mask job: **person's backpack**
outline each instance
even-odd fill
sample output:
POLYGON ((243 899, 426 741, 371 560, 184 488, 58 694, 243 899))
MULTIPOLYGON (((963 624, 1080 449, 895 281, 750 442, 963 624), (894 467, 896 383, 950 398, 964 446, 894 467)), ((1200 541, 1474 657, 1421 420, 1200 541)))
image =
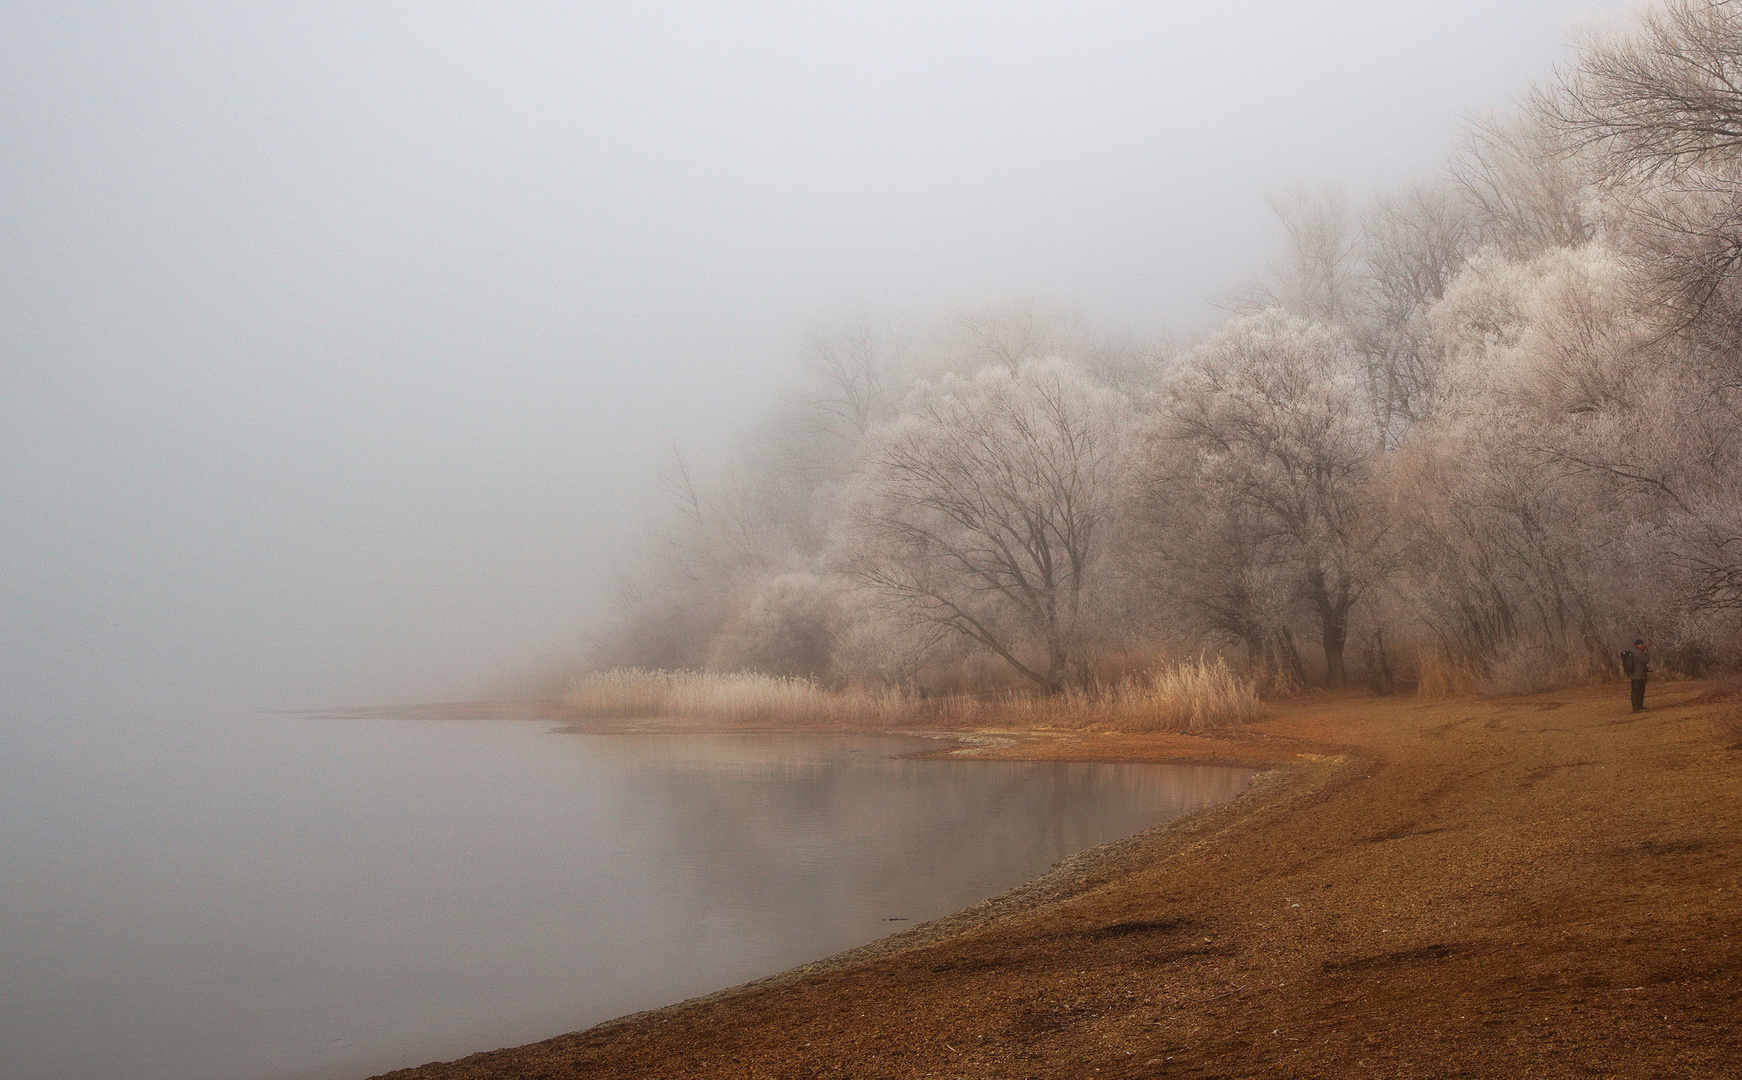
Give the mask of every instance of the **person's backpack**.
POLYGON ((1636 661, 1635 656, 1632 650, 1622 650, 1621 655, 1623 673, 1629 676, 1635 675, 1636 670, 1636 661))

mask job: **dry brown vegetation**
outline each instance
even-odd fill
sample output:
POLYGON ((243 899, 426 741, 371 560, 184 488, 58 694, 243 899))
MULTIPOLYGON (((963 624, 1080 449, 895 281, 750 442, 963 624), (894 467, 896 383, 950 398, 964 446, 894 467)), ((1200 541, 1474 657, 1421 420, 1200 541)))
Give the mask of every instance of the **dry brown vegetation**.
POLYGON ((646 670, 629 667, 577 677, 564 698, 565 705, 581 718, 608 719, 662 718, 735 726, 780 726, 850 724, 899 718, 899 697, 857 692, 829 692, 810 680, 753 673, 728 673, 646 670))
POLYGON ((936 727, 956 729, 992 724, 1008 727, 1199 732, 1248 724, 1261 716, 1264 708, 1252 684, 1219 659, 1198 658, 1104 684, 1046 694, 1017 689, 986 693, 924 697, 887 690, 828 690, 809 680, 757 674, 620 669, 578 677, 563 700, 567 710, 581 720, 643 720, 732 727, 936 727))

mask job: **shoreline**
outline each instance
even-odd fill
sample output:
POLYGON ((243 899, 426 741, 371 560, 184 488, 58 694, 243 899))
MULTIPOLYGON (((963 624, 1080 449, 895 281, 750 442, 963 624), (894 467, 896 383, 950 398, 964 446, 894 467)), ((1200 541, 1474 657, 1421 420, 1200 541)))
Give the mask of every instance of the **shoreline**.
MULTIPOLYGON (((985 930, 1043 907, 1071 899, 1160 855, 1164 859, 1230 824, 1213 816, 1217 811, 1252 809, 1242 800, 1284 797, 1304 778, 1286 769, 1274 769, 1255 775, 1246 788, 1230 800, 1158 824, 1134 834, 1067 856, 1039 877, 950 914, 922 922, 851 949, 692 998, 606 1020, 582 1030, 591 1033, 616 1026, 655 1020, 668 1014, 758 990, 777 989, 812 976, 932 945, 965 934, 985 930)), ((404 1070, 382 1075, 397 1078, 404 1070)))
MULTIPOLYGON (((1742 768, 1742 753, 1721 739, 1702 683, 1657 684, 1650 713, 1630 717, 1614 686, 1583 687, 1519 698, 1430 701, 1325 693, 1285 703, 1202 764, 1241 764, 1289 756, 1235 799, 1069 858, 1045 876, 982 904, 852 950, 749 983, 539 1042, 383 1074, 381 1080, 454 1080, 489 1077, 920 1076, 1254 1075, 1539 1076, 1738 1075, 1733 1051, 1742 1041, 1742 768)), ((986 730, 931 755, 1046 760, 1167 761, 1195 746, 1161 737, 986 730)))

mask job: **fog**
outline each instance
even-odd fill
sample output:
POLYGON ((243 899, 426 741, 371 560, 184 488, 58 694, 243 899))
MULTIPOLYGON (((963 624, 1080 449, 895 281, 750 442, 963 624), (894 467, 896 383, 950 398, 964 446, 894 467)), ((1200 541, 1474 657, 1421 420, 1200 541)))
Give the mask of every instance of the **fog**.
POLYGON ((0 15, 0 685, 7 714, 42 718, 463 697, 500 671, 570 650, 604 617, 613 583, 660 504, 658 473, 676 448, 700 463, 718 457, 793 377, 805 327, 860 311, 926 314, 952 304, 1035 296, 1077 306, 1101 328, 1202 330, 1217 314, 1212 305, 1281 244, 1263 194, 1295 182, 1333 182, 1358 195, 1438 171, 1461 117, 1503 105, 1565 58, 1569 27, 1623 10, 1620 3, 1485 1, 1448 4, 1359 3, 840 5, 166 5, 9 3, 0 15))

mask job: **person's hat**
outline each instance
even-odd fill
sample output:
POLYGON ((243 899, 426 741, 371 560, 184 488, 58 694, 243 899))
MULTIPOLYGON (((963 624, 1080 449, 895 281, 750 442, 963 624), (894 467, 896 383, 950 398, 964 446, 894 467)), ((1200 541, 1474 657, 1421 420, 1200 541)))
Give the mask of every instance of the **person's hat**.
POLYGON ((1643 639, 1635 639, 1633 645, 1640 647, 1645 647, 1646 643, 1643 639))

